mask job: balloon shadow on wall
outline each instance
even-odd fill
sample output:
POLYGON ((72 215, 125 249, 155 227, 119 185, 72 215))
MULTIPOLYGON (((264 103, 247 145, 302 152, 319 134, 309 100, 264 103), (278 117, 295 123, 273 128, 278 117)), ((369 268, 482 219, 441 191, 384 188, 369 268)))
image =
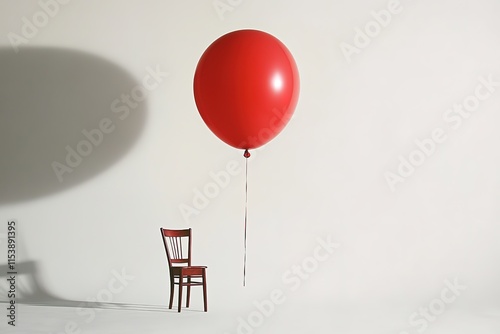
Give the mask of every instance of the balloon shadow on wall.
POLYGON ((62 191, 88 180, 111 166, 124 156, 137 140, 144 126, 146 117, 146 89, 124 69, 98 56, 74 50, 55 48, 22 48, 18 54, 9 48, 0 49, 0 204, 25 201, 62 191))

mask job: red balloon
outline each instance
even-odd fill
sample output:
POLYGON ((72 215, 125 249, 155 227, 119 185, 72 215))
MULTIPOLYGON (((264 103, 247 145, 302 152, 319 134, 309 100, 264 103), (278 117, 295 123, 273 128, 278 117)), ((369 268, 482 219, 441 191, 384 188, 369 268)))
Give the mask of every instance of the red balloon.
POLYGON ((199 113, 210 130, 224 142, 236 148, 251 149, 259 147, 270 141, 285 127, 292 115, 297 104, 299 92, 299 76, 296 64, 291 54, 284 44, 270 34, 255 30, 239 30, 224 35, 216 40, 208 47, 199 60, 194 77, 194 96, 199 113))

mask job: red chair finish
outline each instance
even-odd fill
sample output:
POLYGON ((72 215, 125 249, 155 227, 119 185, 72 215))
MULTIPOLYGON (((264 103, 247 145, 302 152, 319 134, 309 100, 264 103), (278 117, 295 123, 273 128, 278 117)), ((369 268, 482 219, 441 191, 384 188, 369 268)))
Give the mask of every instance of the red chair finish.
POLYGON ((199 285, 203 286, 204 311, 207 312, 206 266, 191 266, 191 228, 180 230, 173 230, 160 228, 160 230, 168 261, 170 276, 170 294, 169 309, 172 309, 174 290, 174 286, 176 283, 179 287, 178 312, 181 312, 182 296, 183 287, 187 286, 186 306, 188 309, 190 301, 191 286, 195 286, 199 285))

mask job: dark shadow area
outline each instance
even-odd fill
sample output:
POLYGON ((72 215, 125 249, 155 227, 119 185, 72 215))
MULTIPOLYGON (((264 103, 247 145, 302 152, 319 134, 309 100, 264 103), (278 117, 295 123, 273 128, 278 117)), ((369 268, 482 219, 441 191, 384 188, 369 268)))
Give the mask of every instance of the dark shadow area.
MULTIPOLYGON (((52 294, 44 288, 40 281, 38 272, 37 263, 33 261, 16 262, 15 269, 15 303, 20 304, 55 307, 101 308, 106 309, 131 310, 142 311, 156 311, 163 312, 167 311, 178 313, 174 310, 169 310, 167 306, 155 305, 127 304, 122 303, 81 301, 69 300, 60 298, 52 294)), ((9 280, 10 274, 7 274, 10 270, 6 263, 0 266, 0 304, 5 303, 9 303, 9 280)))
MULTIPOLYGON (((64 304, 65 300, 59 298, 54 296, 43 287, 39 283, 36 263, 33 261, 26 261, 15 264, 15 278, 14 282, 15 286, 15 299, 16 303, 53 304, 64 304), (23 281, 28 283, 20 284, 20 278, 23 277, 23 281)), ((11 276, 8 272, 10 272, 9 266, 6 264, 0 266, 0 275, 1 279, 0 290, 0 300, 6 301, 9 293, 9 283, 7 279, 11 276)))
MULTIPOLYGON (((29 200, 64 190, 88 180, 111 166, 124 156, 138 139, 145 123, 147 90, 124 69, 101 57, 74 50, 45 48, 23 48, 16 54, 12 49, 0 48, 0 204, 29 200)), ((154 83, 154 78, 150 78, 150 83, 154 83)))

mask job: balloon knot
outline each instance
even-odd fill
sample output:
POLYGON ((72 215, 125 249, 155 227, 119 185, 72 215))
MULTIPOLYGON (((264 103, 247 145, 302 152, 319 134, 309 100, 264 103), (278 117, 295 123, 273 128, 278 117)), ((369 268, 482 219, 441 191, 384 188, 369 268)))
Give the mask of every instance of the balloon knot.
POLYGON ((247 148, 244 153, 244 157, 247 158, 249 158, 251 155, 248 150, 247 148))

